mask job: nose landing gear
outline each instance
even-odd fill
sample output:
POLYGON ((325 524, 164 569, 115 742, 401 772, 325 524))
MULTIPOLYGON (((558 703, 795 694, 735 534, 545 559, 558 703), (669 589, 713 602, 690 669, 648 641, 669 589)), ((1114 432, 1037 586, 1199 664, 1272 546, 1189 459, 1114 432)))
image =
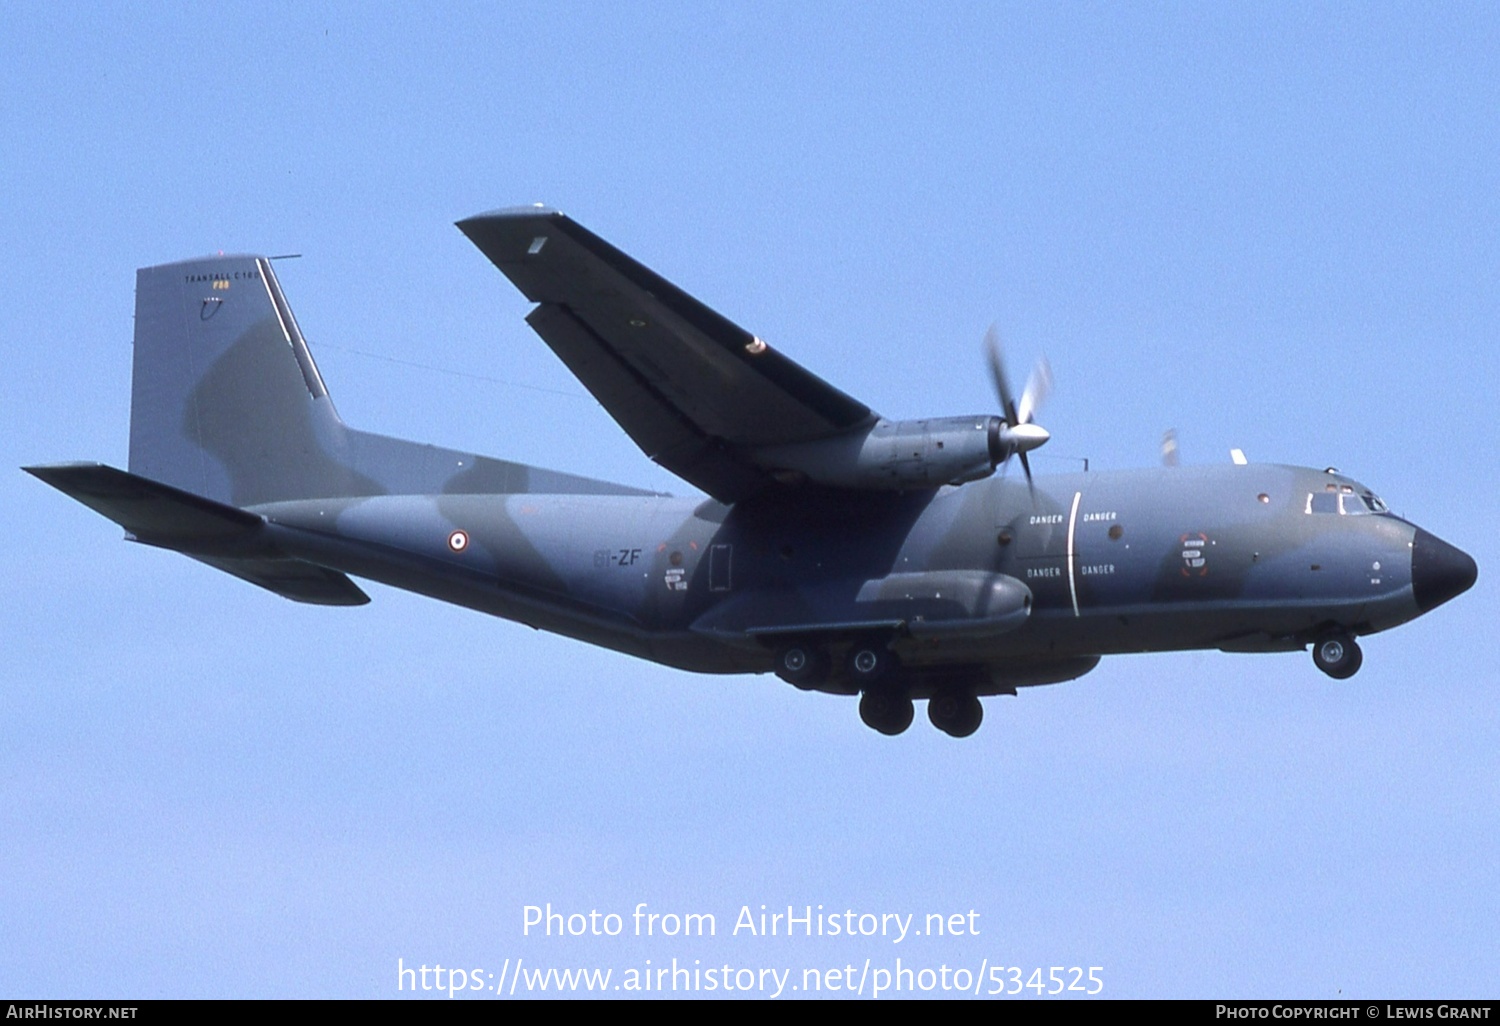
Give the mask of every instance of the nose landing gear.
POLYGON ((1332 678, 1341 680, 1350 678, 1357 672, 1362 664, 1362 652, 1352 636, 1340 633, 1326 636, 1313 644, 1312 651, 1314 663, 1319 669, 1332 678))

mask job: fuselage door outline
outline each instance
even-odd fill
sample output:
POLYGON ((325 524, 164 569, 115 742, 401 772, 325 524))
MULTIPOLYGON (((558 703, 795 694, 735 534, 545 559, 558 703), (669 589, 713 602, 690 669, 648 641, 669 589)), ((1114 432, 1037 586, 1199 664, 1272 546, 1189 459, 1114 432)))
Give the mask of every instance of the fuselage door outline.
POLYGON ((732 544, 715 544, 710 547, 709 558, 709 591, 714 592, 728 592, 732 585, 732 544))

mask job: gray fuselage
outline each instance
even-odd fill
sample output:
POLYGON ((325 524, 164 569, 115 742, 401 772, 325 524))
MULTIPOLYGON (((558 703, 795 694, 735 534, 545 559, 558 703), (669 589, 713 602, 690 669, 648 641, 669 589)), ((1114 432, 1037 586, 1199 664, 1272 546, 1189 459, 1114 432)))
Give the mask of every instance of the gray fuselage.
POLYGON ((1211 648, 1247 651, 1296 650, 1331 629, 1366 635, 1408 621, 1423 612, 1412 583, 1416 527, 1386 512, 1365 486, 1331 472, 1270 464, 1086 473, 1040 479, 1034 499, 1024 484, 1001 478, 911 493, 769 496, 736 504, 658 496, 537 494, 402 496, 293 501, 259 506, 280 549, 303 559, 697 673, 771 670, 770 640, 791 628, 835 640, 860 628, 859 593, 865 583, 890 576, 973 570, 1013 578, 1030 590, 1029 614, 1015 629, 913 641, 894 625, 894 648, 909 667, 1038 665, 1115 653, 1211 648))

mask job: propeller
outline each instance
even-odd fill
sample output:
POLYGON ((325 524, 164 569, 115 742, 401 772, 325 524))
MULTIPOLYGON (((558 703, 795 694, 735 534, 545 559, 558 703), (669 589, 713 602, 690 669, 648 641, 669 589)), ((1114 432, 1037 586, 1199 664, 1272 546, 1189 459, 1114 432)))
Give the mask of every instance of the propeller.
POLYGON ((1027 453, 1046 443, 1050 437, 1049 432, 1033 421, 1033 417, 1052 389, 1053 381, 1050 366, 1044 357, 1034 366, 1018 403, 1013 397, 1005 371, 997 329, 992 323, 985 335, 985 349, 993 381, 1005 418, 992 426, 990 438, 991 458, 1000 463, 1014 455, 1018 455, 1034 500, 1035 490, 1027 453))

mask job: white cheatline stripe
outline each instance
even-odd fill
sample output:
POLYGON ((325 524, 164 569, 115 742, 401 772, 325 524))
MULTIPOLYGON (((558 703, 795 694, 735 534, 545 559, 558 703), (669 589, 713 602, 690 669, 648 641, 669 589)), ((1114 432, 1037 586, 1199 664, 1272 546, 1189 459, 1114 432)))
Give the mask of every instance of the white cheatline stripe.
POLYGON ((1067 541, 1067 560, 1068 576, 1072 606, 1075 617, 1080 615, 1079 610, 1076 586, 1076 567, 1075 532, 1077 515, 1082 493, 1076 491, 1073 500, 1069 519, 1067 541))

